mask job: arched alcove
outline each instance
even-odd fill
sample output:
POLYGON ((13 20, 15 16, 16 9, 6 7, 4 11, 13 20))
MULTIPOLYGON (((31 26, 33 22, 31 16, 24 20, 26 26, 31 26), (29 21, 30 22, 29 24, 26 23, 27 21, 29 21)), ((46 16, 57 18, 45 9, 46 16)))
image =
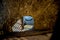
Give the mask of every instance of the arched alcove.
POLYGON ((23 16, 22 19, 18 19, 14 25, 12 27, 12 31, 15 32, 20 32, 24 31, 33 30, 34 28, 34 18, 31 16, 23 16))

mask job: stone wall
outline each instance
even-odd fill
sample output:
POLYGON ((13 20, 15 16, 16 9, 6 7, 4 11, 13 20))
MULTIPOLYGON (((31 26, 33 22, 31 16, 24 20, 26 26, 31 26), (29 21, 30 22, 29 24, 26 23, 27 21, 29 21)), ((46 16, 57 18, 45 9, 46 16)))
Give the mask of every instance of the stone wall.
POLYGON ((6 3, 2 0, 0 0, 0 34, 3 34, 3 30, 1 29, 3 29, 3 25, 5 22, 7 18, 7 10, 5 4, 6 3))
POLYGON ((7 18, 5 22, 7 24, 5 25, 9 27, 8 28, 11 32, 11 29, 10 29, 12 26, 16 21, 17 19, 18 21, 18 17, 21 18, 24 16, 28 15, 33 17, 34 19, 34 25, 35 29, 41 29, 39 30, 44 29, 52 29, 53 25, 54 26, 56 18, 58 17, 56 16, 58 11, 57 8, 59 7, 55 4, 54 0, 5 0, 4 2, 3 0, 5 7, 6 10, 8 10, 4 12, 6 13, 7 11, 7 18))

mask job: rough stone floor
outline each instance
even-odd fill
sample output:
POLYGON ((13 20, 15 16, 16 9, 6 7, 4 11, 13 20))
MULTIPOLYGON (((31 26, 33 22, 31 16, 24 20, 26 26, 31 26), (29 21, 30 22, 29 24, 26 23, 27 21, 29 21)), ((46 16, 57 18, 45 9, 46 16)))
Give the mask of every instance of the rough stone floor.
POLYGON ((5 40, 49 40, 52 34, 53 33, 49 33, 46 35, 39 35, 31 36, 21 37, 17 38, 17 37, 4 39, 5 40))

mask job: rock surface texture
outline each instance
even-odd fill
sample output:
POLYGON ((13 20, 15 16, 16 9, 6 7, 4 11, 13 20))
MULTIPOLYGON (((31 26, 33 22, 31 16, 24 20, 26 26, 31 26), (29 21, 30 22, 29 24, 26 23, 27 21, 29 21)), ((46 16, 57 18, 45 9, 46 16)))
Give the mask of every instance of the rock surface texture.
POLYGON ((39 35, 33 36, 21 37, 17 38, 19 37, 9 38, 3 40, 49 40, 52 34, 53 33, 49 33, 45 35, 47 35, 48 36, 43 35, 39 35))
POLYGON ((57 12, 59 11, 57 10, 58 7, 54 1, 54 0, 3 0, 3 10, 2 9, 0 14, 1 18, 0 18, 1 22, 0 23, 2 22, 3 24, 2 25, 5 23, 7 25, 5 25, 5 28, 8 27, 7 30, 11 31, 12 25, 14 25, 14 24, 18 19, 21 19, 23 16, 32 16, 34 18, 34 27, 35 29, 40 29, 40 30, 43 30, 43 29, 52 29, 53 26, 54 26, 57 17, 57 12), (5 20, 2 22, 2 20, 5 20), (4 15, 2 16, 2 15, 4 15), (2 18, 3 17, 3 19, 2 18), (18 17, 20 17, 18 18, 18 17), (3 14, 2 13, 3 13, 3 14), (2 20, 1 19, 2 19, 2 20))

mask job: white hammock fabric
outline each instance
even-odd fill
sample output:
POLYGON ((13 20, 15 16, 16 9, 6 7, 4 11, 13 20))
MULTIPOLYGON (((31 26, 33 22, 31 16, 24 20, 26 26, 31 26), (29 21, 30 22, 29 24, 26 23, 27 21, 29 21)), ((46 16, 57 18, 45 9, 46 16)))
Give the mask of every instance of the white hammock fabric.
POLYGON ((12 31, 14 32, 18 32, 27 31, 33 28, 33 25, 24 25, 24 29, 22 29, 22 24, 21 26, 22 22, 20 18, 12 27, 12 31))

